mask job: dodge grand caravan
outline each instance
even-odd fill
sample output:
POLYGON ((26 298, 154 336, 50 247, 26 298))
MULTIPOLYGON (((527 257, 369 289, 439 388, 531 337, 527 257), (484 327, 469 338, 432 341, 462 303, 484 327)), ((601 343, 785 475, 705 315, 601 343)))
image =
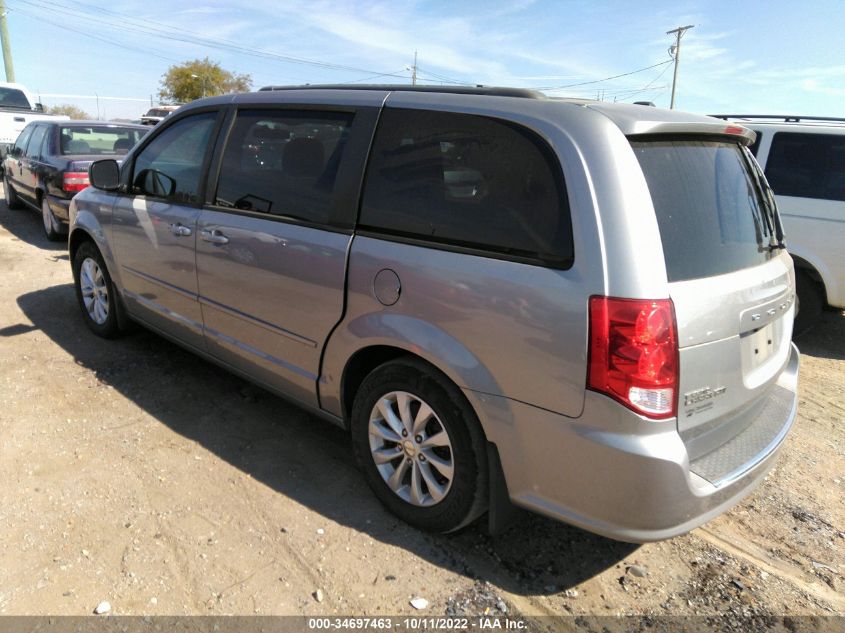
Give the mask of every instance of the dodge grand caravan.
POLYGON ((348 429, 365 479, 385 506, 413 525, 436 531, 456 530, 486 513, 493 523, 511 503, 613 538, 632 541, 664 539, 687 531, 738 503, 770 470, 796 415, 798 351, 791 343, 795 279, 773 198, 748 148, 754 133, 734 123, 642 106, 553 99, 518 89, 368 86, 279 88, 199 100, 167 118, 128 154, 122 166, 105 159, 90 167, 91 187, 74 197, 69 248, 79 305, 88 328, 102 337, 116 337, 132 320, 348 429))

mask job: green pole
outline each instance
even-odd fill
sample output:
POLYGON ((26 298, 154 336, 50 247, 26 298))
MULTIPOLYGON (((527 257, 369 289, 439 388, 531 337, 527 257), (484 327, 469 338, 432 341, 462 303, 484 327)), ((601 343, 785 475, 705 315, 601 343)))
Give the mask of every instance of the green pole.
POLYGON ((2 49, 6 79, 7 82, 15 82, 14 70, 10 42, 7 23, 7 12, 4 0, 0 0, 0 42, 2 49))

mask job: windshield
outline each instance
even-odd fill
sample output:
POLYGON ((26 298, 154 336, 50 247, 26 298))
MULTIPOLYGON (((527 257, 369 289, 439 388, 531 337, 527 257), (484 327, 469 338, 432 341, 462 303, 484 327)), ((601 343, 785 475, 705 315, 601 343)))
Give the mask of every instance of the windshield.
POLYGON ((150 109, 145 116, 150 117, 166 117, 170 113, 168 110, 158 109, 150 109))
POLYGON ((108 126, 99 127, 95 126, 69 126, 60 128, 61 150, 61 155, 122 155, 127 153, 140 139, 146 131, 133 128, 128 128, 108 126))
POLYGON ((22 90, 4 87, 0 87, 0 107, 8 107, 21 108, 29 110, 33 108, 22 90))
POLYGON ((779 243, 775 212, 765 201, 760 183, 741 146, 736 142, 679 139, 665 140, 631 141, 632 146, 643 170, 653 202, 660 230, 669 281, 688 280, 733 272, 765 262, 772 257, 772 247, 779 243))

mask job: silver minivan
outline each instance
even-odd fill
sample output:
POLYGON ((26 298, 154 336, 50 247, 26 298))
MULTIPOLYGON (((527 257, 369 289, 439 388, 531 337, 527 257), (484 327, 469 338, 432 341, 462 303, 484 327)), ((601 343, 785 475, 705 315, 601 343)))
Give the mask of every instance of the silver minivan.
POLYGON ((430 531, 455 531, 486 513, 495 528, 511 503, 616 539, 647 542, 680 534, 723 512, 748 494, 768 472, 796 416, 798 353, 791 340, 794 311, 794 273, 771 192, 747 148, 755 134, 735 123, 643 106, 556 99, 519 89, 387 86, 333 87, 278 88, 200 100, 173 113, 128 154, 122 166, 106 159, 91 165, 91 187, 73 198, 69 247, 78 299, 87 327, 102 337, 116 337, 132 320, 348 429, 364 477, 380 500, 405 521, 430 531))

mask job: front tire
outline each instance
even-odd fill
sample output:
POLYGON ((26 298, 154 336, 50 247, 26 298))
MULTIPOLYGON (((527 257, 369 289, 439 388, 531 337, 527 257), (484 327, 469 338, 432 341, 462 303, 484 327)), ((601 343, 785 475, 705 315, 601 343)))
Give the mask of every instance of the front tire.
POLYGON ((18 209, 22 208, 22 203, 14 190, 11 186, 7 177, 4 176, 3 180, 4 186, 4 195, 6 204, 9 209, 18 209))
POLYGON ((475 414, 458 388, 444 376, 424 363, 411 358, 390 361, 377 368, 364 379, 355 398, 351 418, 351 432, 354 451, 368 484, 382 503, 405 522, 423 530, 441 533, 460 529, 479 517, 486 508, 488 477, 484 437, 475 414))
POLYGON ((123 334, 118 317, 119 299, 100 252, 93 242, 87 241, 81 244, 74 255, 73 266, 74 284, 77 298, 85 323, 92 332, 98 336, 109 339, 115 338, 123 334))

